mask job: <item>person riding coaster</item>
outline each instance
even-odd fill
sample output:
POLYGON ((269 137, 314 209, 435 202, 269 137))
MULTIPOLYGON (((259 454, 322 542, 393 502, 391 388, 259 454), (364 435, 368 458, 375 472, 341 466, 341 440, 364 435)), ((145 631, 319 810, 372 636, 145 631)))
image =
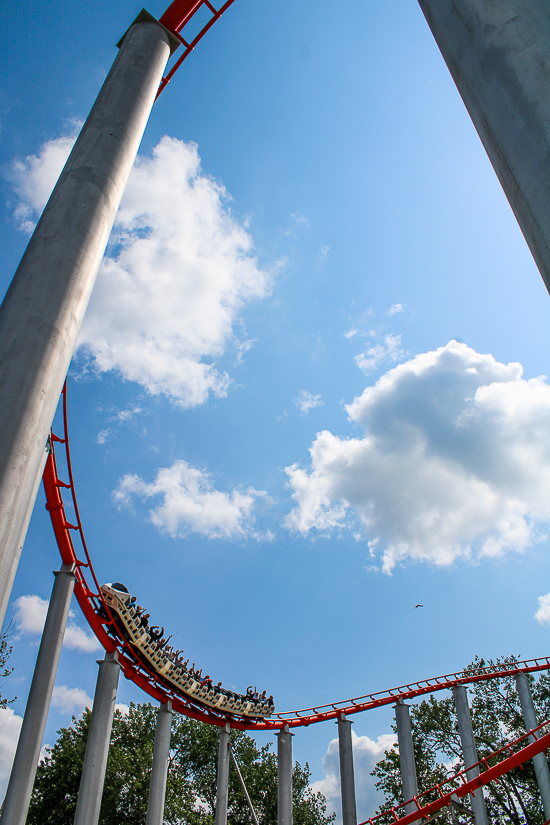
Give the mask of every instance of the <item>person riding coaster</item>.
POLYGON ((249 717, 260 719, 271 716, 274 710, 273 700, 266 700, 266 691, 260 696, 256 688, 248 687, 246 696, 223 689, 221 681, 216 686, 209 675, 202 677, 202 668, 195 670, 195 663, 188 669, 189 658, 184 663, 180 657, 182 650, 175 651, 169 643, 172 635, 164 639, 164 627, 148 625, 149 616, 122 583, 103 584, 100 589, 104 601, 97 611, 111 634, 121 637, 140 664, 155 672, 157 679, 176 692, 195 703, 235 716, 249 717), (109 617, 110 612, 113 622, 109 617))

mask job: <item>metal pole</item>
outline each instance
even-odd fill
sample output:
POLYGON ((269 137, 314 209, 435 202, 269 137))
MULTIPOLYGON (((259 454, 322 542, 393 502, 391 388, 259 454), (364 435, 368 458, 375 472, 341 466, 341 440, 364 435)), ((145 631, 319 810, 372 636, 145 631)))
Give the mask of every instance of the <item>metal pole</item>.
POLYGON ((164 818, 164 810, 170 745, 172 714, 172 704, 170 700, 161 705, 157 713, 157 720, 154 744, 152 768, 150 782, 148 804, 146 820, 146 825, 162 825, 164 818))
POLYGON ((278 741, 278 784, 277 807, 277 817, 278 825, 292 825, 293 821, 293 800, 292 777, 293 760, 292 759, 292 735, 287 724, 282 731, 276 734, 278 741))
POLYGON ((356 803, 353 756, 351 728, 351 723, 343 713, 337 720, 339 744, 339 752, 341 787, 342 813, 342 819, 343 825, 357 825, 356 803))
POLYGON ((63 565, 59 571, 54 572, 55 579, 25 712, 1 818, 2 825, 24 825, 26 819, 40 754, 52 694, 56 676, 75 579, 74 572, 74 565, 63 565))
MULTIPOLYGON (((459 729, 464 762, 466 768, 470 768, 466 772, 467 779, 471 780, 480 774, 479 767, 471 768, 470 766, 475 765, 479 760, 475 744, 466 688, 462 685, 452 688, 459 729)), ((488 825, 488 821, 482 787, 474 794, 470 794, 471 806, 475 815, 476 825, 488 825)))
POLYGON ((219 739, 219 749, 217 779, 216 807, 215 816, 215 825, 227 825, 228 793, 229 768, 230 752, 230 724, 226 723, 224 727, 220 728, 219 739))
MULTIPOLYGON (((528 731, 538 727, 538 723, 531 693, 528 677, 526 673, 518 673, 516 676, 516 685, 526 729, 528 731)), ((541 752, 532 759, 534 769, 542 800, 545 820, 550 820, 550 773, 547 758, 545 752, 541 752)), ((529 741, 535 741, 536 736, 530 736, 529 741)))
POLYGON ((27 512, 32 505, 36 480, 48 434, 104 250, 169 54, 177 39, 145 12, 140 14, 125 36, 118 54, 32 236, 0 308, 0 478, 0 607, 5 611, 9 595, 9 584, 15 572, 13 567, 27 512))
POLYGON ((116 698, 120 668, 118 661, 118 650, 113 653, 106 653, 104 660, 98 660, 99 669, 87 742, 74 821, 74 825, 97 825, 100 811, 116 698))
MULTIPOLYGON (((398 700, 397 704, 394 705, 398 738, 400 766, 404 801, 411 800, 418 795, 418 785, 417 778, 409 708, 402 700, 398 700)), ((406 815, 418 810, 417 805, 413 802, 409 802, 405 807, 406 815)))
POLYGON ((513 210, 544 281, 550 292, 550 116, 550 98, 548 94, 548 77, 550 73, 550 20, 547 3, 538 0, 419 0, 420 6, 513 210))
POLYGON ((6 581, 6 586, 3 594, 0 598, 0 627, 4 620, 17 570, 19 561, 32 515, 36 498, 42 478, 46 462, 50 452, 50 440, 49 435, 46 444, 42 454, 39 467, 25 516, 22 525, 20 534, 15 546, 15 551, 11 567, 8 573, 6 581))
POLYGON ((229 748, 230 754, 234 765, 237 772, 238 778, 244 793, 250 810, 254 825, 259 825, 259 823, 253 806, 247 789, 245 784, 237 761, 230 744, 229 748))

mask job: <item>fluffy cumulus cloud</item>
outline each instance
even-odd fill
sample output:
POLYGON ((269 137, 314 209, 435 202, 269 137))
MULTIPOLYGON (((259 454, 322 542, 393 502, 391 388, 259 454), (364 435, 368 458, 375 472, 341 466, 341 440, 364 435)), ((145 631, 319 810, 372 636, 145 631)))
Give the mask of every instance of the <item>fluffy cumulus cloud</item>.
POLYGON ((92 708, 93 702, 92 698, 88 695, 84 689, 76 687, 70 688, 64 685, 54 687, 52 698, 52 705, 58 708, 64 713, 77 714, 81 712, 85 707, 92 708))
MULTIPOLYGON (((153 394, 164 394, 185 407, 203 403, 210 395, 225 396, 232 379, 214 364, 231 347, 237 360, 251 343, 237 337, 238 315, 247 302, 268 295, 271 276, 257 265, 251 235, 233 217, 227 205, 228 196, 224 188, 202 172, 196 145, 165 137, 156 145, 151 158, 137 157, 115 224, 110 251, 104 259, 79 339, 80 352, 89 358, 97 372, 115 371, 124 378, 137 382, 153 394)), ((16 187, 20 200, 16 216, 25 224, 42 208, 73 141, 63 137, 46 145, 39 155, 15 164, 16 187)))
POLYGON ((312 409, 324 405, 321 395, 315 395, 305 390, 301 390, 296 398, 293 399, 294 403, 301 413, 305 415, 312 409))
POLYGON ((390 370, 346 407, 350 420, 362 426, 365 436, 345 439, 326 431, 318 433, 310 449, 311 465, 309 472, 294 464, 286 469, 296 505, 285 521, 288 528, 306 534, 313 530, 329 532, 337 528, 361 528, 361 535, 368 540, 371 557, 381 557, 382 570, 389 573, 398 562, 410 559, 448 565, 460 557, 497 556, 509 550, 521 551, 543 537, 542 526, 550 517, 550 387, 544 377, 524 380, 520 363, 503 364, 453 340, 447 346, 420 355, 390 370))
POLYGON ((261 535, 254 530, 254 517, 253 510, 258 498, 267 499, 265 492, 249 488, 245 491, 235 489, 230 492, 216 490, 208 473, 181 460, 175 462, 171 467, 159 469, 153 482, 148 483, 133 473, 122 478, 113 494, 115 501, 122 506, 130 506, 134 497, 143 499, 158 498, 159 502, 149 513, 151 522, 174 538, 194 533, 210 538, 271 538, 270 534, 261 535))
POLYGON ((0 799, 3 799, 7 787, 23 719, 10 708, 0 708, 0 799))
MULTIPOLYGON (((354 764, 357 810, 359 820, 363 820, 372 815, 383 800, 383 794, 376 790, 374 783, 375 779, 370 774, 377 762, 383 759, 385 752, 392 749, 395 741, 395 734, 383 734, 375 740, 371 739, 367 736, 357 736, 352 729, 352 744, 354 759, 354 764)), ((327 800, 327 810, 335 811, 337 815, 337 821, 341 822, 340 776, 339 763, 339 752, 338 739, 334 739, 330 743, 323 760, 324 778, 311 784, 314 791, 323 793, 327 800)))
MULTIPOLYGON (((15 619, 18 632, 34 635, 42 634, 48 608, 48 602, 36 595, 26 595, 18 598, 15 603, 16 614, 15 619)), ((100 645, 95 636, 79 627, 74 620, 75 616, 74 612, 70 611, 64 638, 64 644, 67 648, 88 653, 100 650, 100 645)))
POLYGON ((548 594, 538 597, 538 601, 539 605, 534 618, 541 624, 550 624, 550 592, 548 594))
POLYGON ((38 155, 31 155, 23 159, 16 160, 12 166, 10 177, 15 189, 18 201, 15 211, 15 216, 22 229, 30 233, 34 230, 37 217, 44 207, 71 150, 75 140, 80 124, 76 124, 72 134, 54 139, 45 144, 38 155))

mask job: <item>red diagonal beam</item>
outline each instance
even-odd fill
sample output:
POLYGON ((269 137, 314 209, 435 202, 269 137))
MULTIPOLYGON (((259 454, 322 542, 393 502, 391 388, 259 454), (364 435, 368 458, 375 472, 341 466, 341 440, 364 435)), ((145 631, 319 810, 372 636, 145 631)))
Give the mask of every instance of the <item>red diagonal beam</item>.
MULTIPOLYGON (((531 759, 539 753, 550 748, 550 732, 539 739, 523 748, 519 751, 473 779, 458 787, 453 789, 440 798, 401 818, 396 818, 395 825, 410 825, 420 819, 426 819, 451 803, 451 797, 455 795, 462 798, 493 781, 518 766, 531 759)), ((397 809, 392 809, 359 824, 363 825, 373 825, 378 819, 395 811, 397 809)), ((413 801, 418 805, 417 798, 409 801, 413 801)), ((530 734, 526 734, 524 739, 530 734)))

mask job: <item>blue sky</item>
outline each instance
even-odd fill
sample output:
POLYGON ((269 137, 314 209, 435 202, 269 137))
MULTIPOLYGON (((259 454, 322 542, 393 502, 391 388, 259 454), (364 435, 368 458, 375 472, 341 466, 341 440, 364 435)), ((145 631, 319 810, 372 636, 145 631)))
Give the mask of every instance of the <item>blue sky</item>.
MULTIPOLYGON (((550 390, 546 381, 550 299, 500 187, 415 0, 376 4, 237 0, 196 49, 155 104, 71 368, 69 390, 72 453, 81 514, 100 580, 123 580, 199 666, 238 690, 252 683, 273 693, 279 710, 346 698, 460 668, 476 656, 545 655, 548 629, 533 617, 547 591, 550 390)), ((125 1, 89 9, 68 3, 6 4, 0 96, 1 212, 3 243, 0 290, 5 291, 79 122, 84 119, 116 53, 115 44, 141 7, 125 1)), ((18 697, 0 742, 0 768, 5 776, 36 653, 41 612, 59 559, 40 493, 11 601, 18 619, 12 690, 18 697)), ((76 604, 72 633, 63 653, 45 742, 94 694, 95 658, 76 604)), ((390 740, 391 711, 356 717, 359 817, 369 816, 376 803, 367 772, 390 740)), ((310 763, 314 781, 335 800, 334 728, 324 724, 295 735, 295 756, 310 763)), ((119 702, 143 699, 131 684, 121 680, 119 702)), ((158 17, 165 8, 153 4, 146 8, 158 17)))

